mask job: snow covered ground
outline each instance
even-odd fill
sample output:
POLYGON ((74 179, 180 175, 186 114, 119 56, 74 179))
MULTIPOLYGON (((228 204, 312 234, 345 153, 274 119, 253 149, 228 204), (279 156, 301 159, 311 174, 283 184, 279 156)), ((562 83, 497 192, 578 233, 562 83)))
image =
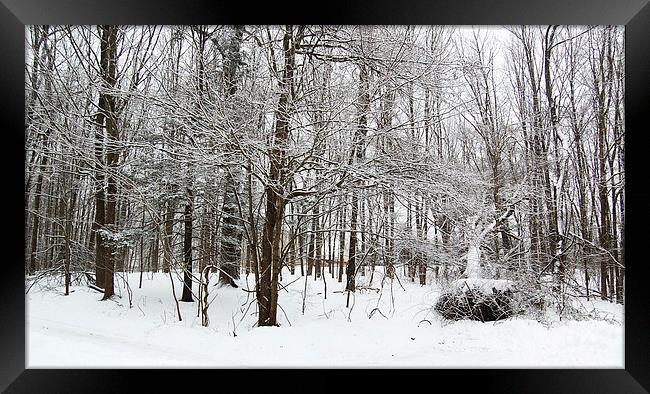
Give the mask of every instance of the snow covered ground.
MULTIPOLYGON (((362 289, 349 299, 352 308, 346 308, 346 294, 341 291, 345 285, 327 276, 327 300, 323 281, 287 275, 286 271, 282 282, 287 288, 280 290, 279 327, 256 327, 255 305, 251 293, 238 289, 210 286, 210 327, 202 327, 196 303, 179 303, 183 320, 179 323, 168 274, 145 274, 142 289, 138 288, 139 273, 127 275, 133 295, 131 309, 123 280, 117 280, 121 287, 115 300, 99 301, 101 294, 85 286, 73 286, 70 296, 64 296, 62 287, 43 282, 31 288, 27 296, 27 368, 77 368, 95 367, 121 368, 144 367, 369 367, 483 367, 526 368, 545 367, 624 368, 623 310, 621 306, 599 301, 586 304, 589 309, 596 309, 606 320, 556 321, 543 324, 531 319, 517 318, 496 322, 484 323, 473 321, 447 322, 431 310, 440 292, 434 285, 421 286, 406 280, 385 283, 382 291, 362 289), (305 284, 307 289, 304 316, 302 310, 305 284)), ((379 288, 382 275, 376 272, 372 287, 379 288)), ((181 293, 181 277, 174 276, 177 295, 181 293)), ((358 278, 359 285, 366 285, 367 276, 358 278)), ((247 280, 252 289, 252 275, 247 280)), ((246 279, 240 282, 246 288, 246 279)))

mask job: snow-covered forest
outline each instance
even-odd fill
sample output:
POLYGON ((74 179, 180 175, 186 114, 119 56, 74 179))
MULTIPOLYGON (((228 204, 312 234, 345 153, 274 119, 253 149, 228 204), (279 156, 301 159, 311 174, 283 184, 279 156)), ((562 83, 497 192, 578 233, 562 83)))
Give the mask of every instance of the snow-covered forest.
POLYGON ((622 366, 625 265, 624 27, 620 26, 101 26, 27 26, 25 33, 25 259, 29 366, 315 366, 415 365, 428 366, 622 366))

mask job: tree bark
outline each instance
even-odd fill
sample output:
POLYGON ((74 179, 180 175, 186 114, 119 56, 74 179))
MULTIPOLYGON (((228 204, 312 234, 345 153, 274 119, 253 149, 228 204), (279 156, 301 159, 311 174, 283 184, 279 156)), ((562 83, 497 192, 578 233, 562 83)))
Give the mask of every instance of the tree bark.
MULTIPOLYGON (((107 136, 106 156, 107 178, 106 212, 105 229, 108 234, 115 234, 117 229, 115 227, 116 218, 117 186, 116 176, 119 154, 117 120, 115 96, 110 91, 115 88, 116 80, 117 48, 117 26, 105 25, 102 30, 101 56, 104 93, 100 97, 100 110, 104 111, 107 136)), ((104 300, 109 299, 114 293, 114 260, 116 252, 115 242, 104 248, 104 268, 102 273, 104 284, 104 300)))
POLYGON ((304 32, 304 26, 298 27, 297 37, 294 37, 293 26, 289 25, 285 27, 283 46, 284 68, 280 85, 281 89, 275 119, 274 142, 269 152, 270 165, 269 172, 269 181, 265 188, 266 204, 265 221, 263 229, 262 246, 262 256, 260 264, 260 282, 258 286, 257 297, 259 307, 258 326, 277 326, 278 278, 281 267, 279 242, 286 201, 283 194, 287 173, 287 161, 285 144, 289 137, 289 123, 293 90, 293 79, 295 64, 295 52, 304 32))
MULTIPOLYGON (((221 254, 222 262, 221 267, 222 271, 219 276, 219 283, 237 287, 234 280, 239 279, 242 250, 241 246, 243 234, 243 227, 240 215, 237 195, 241 182, 241 166, 238 162, 239 158, 235 153, 235 146, 228 146, 228 154, 232 162, 228 165, 225 182, 225 191, 223 203, 223 217, 221 239, 221 254)), ((233 101, 238 88, 238 69, 241 62, 240 48, 243 34, 243 26, 236 26, 224 51, 224 78, 226 86, 226 105, 231 115, 237 119, 235 103, 233 101)), ((233 137, 237 133, 233 131, 233 137)))
POLYGON ((188 186, 187 191, 187 200, 185 205, 184 214, 184 284, 182 296, 180 301, 187 302, 193 302, 192 287, 192 270, 193 266, 192 255, 192 246, 193 202, 194 198, 192 189, 188 186))

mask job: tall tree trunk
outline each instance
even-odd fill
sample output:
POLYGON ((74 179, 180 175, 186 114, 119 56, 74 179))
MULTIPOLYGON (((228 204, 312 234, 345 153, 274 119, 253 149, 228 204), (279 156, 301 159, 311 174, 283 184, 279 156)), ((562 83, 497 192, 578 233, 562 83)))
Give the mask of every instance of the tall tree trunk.
MULTIPOLYGON (((316 242, 317 218, 316 212, 311 215, 311 229, 309 237, 307 252, 307 276, 313 275, 314 263, 315 250, 316 242)), ((315 210, 318 204, 314 208, 315 210)))
POLYGON ((73 221, 72 219, 75 211, 76 191, 73 191, 66 205, 66 209, 64 235, 64 271, 65 295, 70 295, 71 275, 70 269, 71 267, 71 237, 73 233, 73 221))
POLYGON ((212 218, 211 210, 208 206, 206 201, 204 198, 203 205, 200 234, 201 246, 200 250, 201 254, 199 262, 199 273, 202 273, 205 267, 211 264, 210 260, 211 250, 211 238, 210 234, 211 230, 210 225, 212 218))
POLYGON ((260 263, 260 281, 257 292, 257 299, 259 307, 258 326, 277 326, 278 277, 281 267, 279 242, 280 238, 282 220, 286 203, 283 192, 287 174, 287 163, 285 143, 289 137, 289 127, 290 111, 293 88, 293 79, 295 64, 295 51, 301 40, 304 33, 304 25, 298 28, 297 37, 294 37, 293 26, 289 25, 284 28, 283 47, 284 67, 280 84, 281 89, 275 119, 274 142, 269 153, 270 164, 269 173, 269 181, 265 188, 266 204, 265 221, 263 229, 262 246, 262 257, 260 263))
POLYGON ((47 152, 43 152, 41 160, 39 173, 36 184, 36 188, 34 197, 33 212, 34 210, 33 218, 32 233, 31 235, 30 260, 28 268, 28 274, 33 275, 39 267, 37 263, 38 243, 39 221, 42 189, 44 172, 47 165, 47 152))
MULTIPOLYGON (((219 274, 219 283, 237 287, 234 280, 239 279, 242 249, 241 245, 243 234, 243 226, 240 213, 237 196, 241 182, 241 158, 235 154, 236 150, 234 146, 228 146, 228 153, 231 161, 227 169, 225 183, 225 191, 223 203, 223 217, 220 255, 222 259, 221 269, 224 271, 219 274)), ((241 59, 240 50, 243 34, 243 26, 236 26, 233 31, 224 51, 225 55, 224 62, 224 78, 226 86, 226 104, 233 118, 239 117, 236 113, 237 109, 233 100, 238 88, 238 78, 237 74, 241 59)), ((232 133, 237 136, 237 131, 232 133)))
MULTIPOLYGON (((571 104, 571 118, 572 128, 574 135, 574 141, 576 152, 576 174, 578 189, 578 206, 579 222, 581 237, 586 240, 591 241, 592 237, 589 227, 589 222, 587 186, 588 170, 582 139, 582 132, 578 123, 578 119, 573 84, 573 76, 570 81, 571 87, 571 94, 570 98, 571 104)), ((589 283, 589 272, 587 252, 587 247, 581 243, 578 254, 583 261, 584 278, 585 282, 587 301, 590 296, 589 283)))
MULTIPOLYGON (((229 173, 226 177, 226 191, 224 195, 221 231, 221 241, 220 245, 221 267, 222 271, 219 276, 219 283, 226 284, 233 287, 237 287, 235 280, 240 278, 240 269, 242 249, 241 246, 243 233, 236 194, 239 181, 234 179, 239 176, 229 173)), ((239 170, 231 167, 231 171, 237 171, 239 170)))
POLYGON ((192 188, 188 186, 187 191, 187 199, 184 211, 184 280, 184 284, 182 296, 180 301, 187 302, 193 302, 192 287, 192 270, 193 266, 192 257, 192 247, 193 201, 194 200, 192 188))
MULTIPOLYGON (((104 117, 107 134, 106 155, 107 179, 106 212, 105 229, 108 234, 115 234, 117 229, 115 228, 116 218, 117 188, 116 177, 119 153, 118 141, 119 133, 117 127, 115 95, 110 91, 115 88, 116 80, 117 48, 117 27, 112 25, 104 25, 102 28, 101 55, 103 86, 104 90, 100 96, 100 111, 104 111, 104 117)), ((115 243, 112 243, 103 248, 105 253, 103 262, 104 300, 109 299, 114 293, 114 262, 116 251, 115 243)))
POLYGON ((358 199, 355 191, 353 190, 351 200, 350 234, 348 261, 346 272, 346 291, 355 291, 355 275, 356 263, 357 241, 356 231, 358 208, 358 199))
POLYGON ((95 263, 96 285, 102 289, 104 286, 104 273, 103 269, 105 256, 104 245, 104 239, 98 231, 104 227, 106 221, 105 198, 104 149, 104 136, 103 132, 105 115, 104 110, 102 106, 105 101, 103 94, 100 94, 99 102, 100 108, 96 118, 97 126, 95 134, 95 214, 92 229, 95 247, 95 263))
POLYGON ((160 234, 160 225, 157 220, 155 223, 155 239, 152 246, 152 250, 149 267, 151 272, 158 272, 159 268, 159 256, 160 234))
MULTIPOLYGON (((531 208, 530 217, 531 247, 531 259, 534 272, 538 277, 546 265, 548 246, 553 243, 543 232, 543 224, 541 218, 543 211, 543 198, 546 194, 545 181, 545 167, 547 159, 543 136, 541 107, 539 98, 540 84, 537 79, 532 43, 525 37, 523 41, 525 58, 531 90, 532 104, 532 121, 530 133, 530 157, 531 189, 530 204, 531 208), (544 243, 543 239, 548 239, 550 243, 544 243)), ((524 117, 529 114, 524 113, 524 117)))
POLYGON ((346 199, 344 194, 341 197, 339 221, 339 248, 338 271, 338 282, 341 283, 343 276, 344 257, 345 247, 345 233, 344 229, 345 225, 345 201, 346 199))
MULTIPOLYGON (((600 245, 606 252, 611 252, 611 226, 610 219, 611 215, 608 198, 607 163, 608 154, 607 129, 607 118, 609 102, 607 96, 611 86, 612 75, 611 52, 611 27, 606 27, 603 33, 601 51, 597 59, 597 63, 592 66, 593 79, 596 95, 595 99, 597 128, 598 134, 597 139, 598 183, 599 213, 600 217, 599 236, 600 245)), ((608 253, 601 253, 600 287, 601 299, 605 300, 611 295, 613 288, 610 272, 611 262, 608 253)))
POLYGON ((163 245, 163 272, 166 273, 170 272, 170 268, 172 263, 173 257, 173 245, 172 243, 173 239, 174 213, 175 215, 176 204, 174 200, 171 199, 167 201, 167 206, 165 214, 164 224, 163 245))
POLYGON ((322 250, 323 238, 321 230, 320 221, 320 213, 319 202, 314 209, 315 221, 315 229, 314 252, 314 266, 315 272, 314 279, 320 278, 322 273, 322 250))
MULTIPOLYGON (((46 67, 46 74, 44 78, 44 94, 46 99, 50 99, 52 87, 52 75, 54 67, 54 62, 52 50, 47 37, 49 26, 43 26, 42 35, 38 34, 40 27, 34 26, 36 43, 32 73, 32 93, 30 97, 30 102, 26 112, 27 116, 28 128, 33 123, 34 109, 37 96, 38 82, 39 49, 42 43, 44 48, 41 61, 46 67)), ((44 173, 47 166, 49 151, 48 149, 49 139, 52 129, 46 125, 47 129, 39 136, 42 141, 43 152, 41 152, 41 157, 34 196, 32 233, 31 231, 30 260, 28 266, 28 274, 33 275, 37 269, 41 268, 37 261, 37 257, 39 246, 39 237, 38 239, 41 211, 41 198, 44 173)), ((26 197, 25 208, 28 209, 29 197, 30 181, 28 178, 26 186, 26 197)), ((36 160, 38 156, 35 149, 32 153, 32 160, 36 160)), ((42 131, 40 123, 37 130, 42 131)), ((27 176, 31 175, 31 171, 29 171, 27 176)))
POLYGON ((305 271, 304 256, 305 258, 305 241, 303 233, 303 226, 302 224, 297 228, 298 234, 298 251, 299 255, 298 257, 300 261, 300 268, 301 276, 305 276, 306 272, 305 271))
MULTIPOLYGON (((359 89, 358 94, 359 98, 358 121, 357 129, 354 136, 352 149, 349 160, 349 165, 356 161, 358 163, 364 158, 363 149, 363 140, 366 136, 368 127, 367 122, 367 118, 370 104, 368 67, 364 64, 359 66, 359 89)), ((351 211, 350 232, 349 251, 347 268, 346 273, 347 278, 346 291, 355 291, 356 260, 357 248, 357 222, 359 206, 358 195, 357 197, 358 190, 353 189, 351 199, 351 211)), ((361 179, 355 180, 355 186, 361 186, 361 179)))
MULTIPOLYGON (((548 153, 544 151, 544 172, 546 204, 548 213, 549 233, 548 237, 550 256, 553 263, 553 272, 556 282, 554 287, 557 292, 561 291, 561 284, 564 280, 565 262, 565 258, 561 249, 561 240, 559 232, 557 198, 557 186, 551 184, 550 178, 551 170, 548 164, 548 153)), ((555 33, 557 26, 549 26, 546 32, 544 46, 545 50, 544 63, 544 67, 546 94, 547 101, 552 130, 551 137, 556 145, 555 154, 558 155, 557 150, 557 146, 558 132, 557 134, 558 121, 555 100, 553 95, 551 73, 551 59, 555 33)), ((558 160, 556 160, 556 180, 560 179, 559 172, 560 170, 558 160)))

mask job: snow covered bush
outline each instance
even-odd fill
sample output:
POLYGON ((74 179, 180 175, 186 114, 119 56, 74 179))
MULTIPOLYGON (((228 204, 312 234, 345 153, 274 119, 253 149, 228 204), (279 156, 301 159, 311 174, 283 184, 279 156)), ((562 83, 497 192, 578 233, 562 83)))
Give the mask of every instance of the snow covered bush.
POLYGON ((515 314, 518 309, 515 297, 516 291, 511 280, 460 279, 452 283, 450 289, 441 295, 435 305, 435 310, 448 320, 461 320, 466 319, 483 321, 493 321, 505 319, 515 314))

